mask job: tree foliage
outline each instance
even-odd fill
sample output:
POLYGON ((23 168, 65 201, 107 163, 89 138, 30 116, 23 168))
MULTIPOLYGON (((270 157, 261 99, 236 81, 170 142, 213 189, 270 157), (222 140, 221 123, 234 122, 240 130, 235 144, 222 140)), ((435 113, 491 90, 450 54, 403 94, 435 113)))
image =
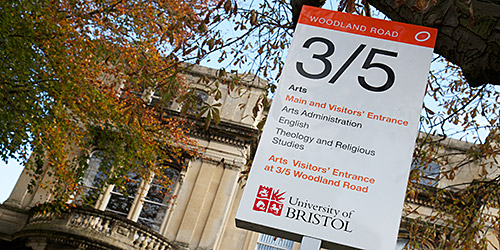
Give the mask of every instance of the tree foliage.
POLYGON ((419 198, 429 200, 427 205, 435 209, 429 214, 418 213, 418 207, 406 207, 405 218, 410 218, 410 246, 420 246, 424 243, 430 249, 491 249, 498 240, 499 216, 498 184, 500 179, 498 157, 500 151, 498 124, 498 89, 490 85, 484 85, 479 88, 470 88, 461 71, 457 66, 444 61, 442 67, 431 71, 421 119, 421 130, 427 133, 419 135, 413 159, 420 166, 412 170, 407 195, 408 200, 419 198), (434 181, 439 183, 438 188, 427 187, 418 185, 420 179, 425 178, 432 162, 441 166, 440 172, 434 176, 434 181), (447 138, 461 139, 473 143, 460 146, 449 145, 447 138), (492 238, 487 238, 487 233, 492 238))
MULTIPOLYGON (((102 150, 117 167, 112 169, 110 182, 119 186, 125 182, 121 177, 131 170, 145 177, 153 173, 159 177, 169 161, 180 161, 184 155, 194 155, 194 142, 186 137, 187 128, 185 119, 167 116, 164 110, 170 100, 188 94, 182 75, 181 56, 195 44, 191 43, 195 36, 200 36, 200 24, 205 14, 214 4, 209 1, 77 1, 27 0, 15 1, 7 0, 0 3, 0 52, 2 57, 0 79, 0 101, 4 107, 0 112, 0 155, 3 160, 13 157, 24 161, 33 173, 33 185, 39 184, 50 187, 57 200, 64 201, 82 191, 80 185, 90 149, 102 150), (147 92, 160 93, 163 97, 161 103, 155 107, 148 105, 147 92), (28 154, 32 149, 37 159, 28 163, 28 154), (47 179, 42 183, 41 178, 47 175, 55 177, 47 179)), ((186 101, 186 107, 194 105, 186 101)))
MULTIPOLYGON (((165 111, 172 99, 183 102, 183 111, 188 112, 198 106, 194 91, 183 82, 184 62, 199 63, 218 63, 233 72, 247 70, 270 81, 269 90, 273 93, 275 80, 279 78, 294 27, 291 6, 284 0, 241 1, 221 0, 212 2, 208 0, 184 1, 160 0, 155 1, 29 0, 14 1, 8 0, 0 3, 0 53, 2 58, 0 80, 0 101, 4 107, 0 112, 0 156, 4 159, 16 157, 27 162, 29 149, 37 156, 28 166, 34 173, 33 180, 37 181, 48 172, 55 177, 46 183, 59 200, 64 201, 81 191, 80 186, 90 147, 103 151, 113 166, 108 183, 125 186, 123 176, 132 170, 147 178, 153 173, 160 177, 166 161, 181 160, 183 155, 194 155, 193 142, 187 138, 187 121, 179 117, 172 117, 165 111), (148 105, 148 94, 152 92, 161 94, 161 102, 154 106, 148 105), (77 154, 76 147, 84 154, 77 154)), ((490 244, 484 236, 488 231, 498 235, 498 188, 499 181, 497 155, 500 151, 498 127, 500 116, 498 109, 498 89, 490 85, 471 89, 460 68, 436 55, 430 75, 421 120, 421 132, 414 155, 416 166, 411 173, 407 198, 425 197, 435 213, 420 215, 415 207, 406 207, 404 218, 411 247, 417 248, 423 245, 430 249, 485 249, 490 244), (440 189, 418 185, 433 162, 444 166, 434 179, 442 184, 440 189), (470 163, 479 166, 473 181, 458 184, 454 181, 461 172, 470 170, 470 163), (448 137, 463 139, 475 144, 459 150, 451 148, 444 143, 448 137)), ((216 100, 221 96, 219 84, 226 84, 229 90, 244 94, 237 78, 229 78, 225 70, 220 70, 217 81, 204 79, 200 82, 216 100)), ((364 1, 343 0, 339 3, 327 2, 326 6, 335 6, 342 11, 370 15, 375 11, 364 1)), ((206 114, 206 127, 211 121, 218 122, 218 103, 202 107, 198 115, 206 114)), ((263 96, 254 111, 267 105, 267 99, 263 96)))

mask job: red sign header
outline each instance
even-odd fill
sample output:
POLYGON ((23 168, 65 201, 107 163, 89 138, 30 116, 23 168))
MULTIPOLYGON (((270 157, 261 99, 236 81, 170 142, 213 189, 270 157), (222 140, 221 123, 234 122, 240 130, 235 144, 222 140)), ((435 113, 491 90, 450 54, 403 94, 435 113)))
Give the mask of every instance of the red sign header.
POLYGON ((420 46, 433 48, 437 37, 437 30, 432 28, 378 19, 318 8, 304 5, 298 22, 304 24, 328 29, 335 30, 366 36, 405 43, 420 46))

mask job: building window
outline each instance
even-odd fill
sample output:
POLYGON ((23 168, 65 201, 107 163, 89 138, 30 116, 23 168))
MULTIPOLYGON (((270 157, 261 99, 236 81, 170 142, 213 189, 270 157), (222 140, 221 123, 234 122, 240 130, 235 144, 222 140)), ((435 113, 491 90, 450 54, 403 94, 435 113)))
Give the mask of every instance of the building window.
POLYGON ((166 168, 165 173, 172 182, 170 184, 167 188, 160 186, 155 178, 149 188, 147 195, 146 195, 142 209, 139 215, 138 222, 149 227, 158 232, 165 216, 172 203, 173 198, 173 191, 176 185, 179 178, 180 171, 175 168, 166 168))
POLYGON ((141 178, 137 174, 130 172, 127 177, 127 182, 124 190, 117 190, 117 188, 112 186, 104 189, 103 186, 107 177, 104 173, 108 173, 113 161, 105 160, 102 151, 96 151, 91 154, 88 167, 85 173, 83 183, 85 187, 82 201, 86 204, 94 206, 99 209, 112 212, 116 214, 132 220, 149 227, 158 232, 168 211, 171 207, 172 202, 174 198, 173 193, 179 179, 180 175, 181 166, 173 165, 166 168, 164 174, 172 181, 168 187, 160 186, 156 178, 152 178, 152 182, 148 183, 141 178), (138 194, 142 190, 144 197, 143 199, 138 199, 138 194), (97 205, 96 200, 100 200, 102 205, 97 205))
POLYGON ((194 94, 193 99, 190 99, 189 108, 187 109, 191 114, 195 114, 195 115, 199 114, 201 109, 207 104, 208 98, 208 94, 204 91, 197 89, 195 91, 194 89, 194 94))
POLYGON ((90 205, 94 205, 98 198, 101 190, 105 182, 106 176, 104 173, 107 173, 111 164, 110 159, 106 160, 102 151, 93 151, 90 156, 87 169, 84 176, 83 181, 84 190, 82 196, 84 203, 90 205))
POLYGON ((173 107, 174 99, 174 97, 170 97, 170 99, 165 104, 165 100, 162 99, 162 98, 156 90, 155 92, 153 92, 149 98, 149 102, 148 104, 152 106, 156 106, 161 104, 163 108, 167 108, 169 109, 173 107))
POLYGON ((139 186, 141 185, 142 179, 137 174, 130 172, 127 177, 127 183, 125 186, 125 190, 121 191, 113 188, 109 202, 106 208, 106 211, 110 211, 124 217, 127 217, 130 210, 134 202, 136 194, 139 190, 139 186))
POLYGON ((202 108, 204 104, 208 101, 208 94, 204 91, 200 90, 196 90, 196 105, 198 109, 198 110, 202 108))
POLYGON ((280 238, 275 236, 264 234, 260 234, 257 244, 256 250, 292 250, 293 248, 294 242, 290 240, 280 238))

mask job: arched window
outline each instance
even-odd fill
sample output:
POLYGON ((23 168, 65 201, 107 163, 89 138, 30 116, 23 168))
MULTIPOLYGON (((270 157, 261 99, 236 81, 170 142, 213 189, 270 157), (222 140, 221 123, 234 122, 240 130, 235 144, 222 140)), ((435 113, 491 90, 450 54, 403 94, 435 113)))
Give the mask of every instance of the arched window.
POLYGON ((109 159, 106 159, 102 151, 97 150, 92 152, 89 159, 88 164, 83 180, 84 191, 81 197, 82 201, 89 205, 94 205, 98 198, 105 182, 106 177, 107 178, 106 174, 109 170, 111 163, 109 159))

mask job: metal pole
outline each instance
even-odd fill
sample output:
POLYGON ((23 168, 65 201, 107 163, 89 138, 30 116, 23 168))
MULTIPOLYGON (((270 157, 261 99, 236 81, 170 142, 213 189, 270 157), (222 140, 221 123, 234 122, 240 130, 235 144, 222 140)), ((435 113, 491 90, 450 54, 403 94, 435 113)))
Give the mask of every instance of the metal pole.
POLYGON ((300 250, 319 250, 321 245, 321 240, 314 238, 309 237, 307 236, 303 236, 301 243, 300 250))

